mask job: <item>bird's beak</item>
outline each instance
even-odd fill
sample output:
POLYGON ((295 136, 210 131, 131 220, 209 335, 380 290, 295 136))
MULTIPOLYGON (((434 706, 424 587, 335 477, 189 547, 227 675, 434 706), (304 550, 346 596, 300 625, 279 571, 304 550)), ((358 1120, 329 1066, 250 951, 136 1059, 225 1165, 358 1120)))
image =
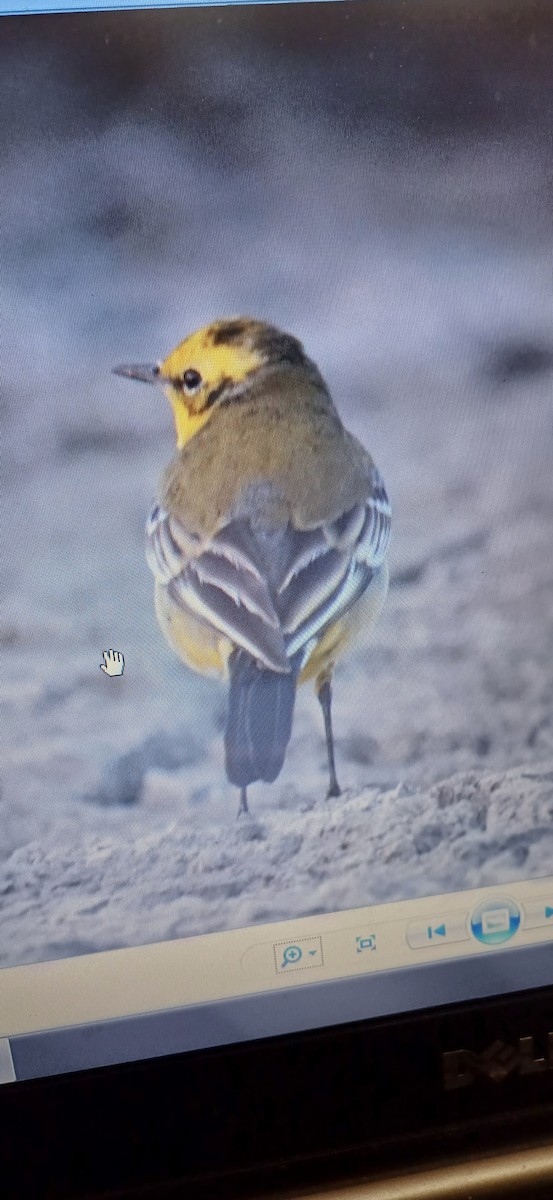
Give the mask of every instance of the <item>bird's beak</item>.
POLYGON ((122 365, 112 368, 113 372, 117 375, 151 384, 159 382, 160 376, 160 369, 158 364, 136 364, 134 365, 122 365))

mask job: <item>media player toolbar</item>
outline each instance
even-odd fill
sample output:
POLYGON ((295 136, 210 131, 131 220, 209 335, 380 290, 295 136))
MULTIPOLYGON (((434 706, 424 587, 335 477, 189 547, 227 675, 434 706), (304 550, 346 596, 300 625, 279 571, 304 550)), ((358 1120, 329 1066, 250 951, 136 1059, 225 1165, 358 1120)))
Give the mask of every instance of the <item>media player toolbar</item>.
POLYGON ((526 949, 553 940, 553 877, 532 881, 515 881, 504 890, 490 887, 453 894, 392 902, 349 911, 326 913, 189 938, 3 969, 0 993, 0 1037, 12 1037, 171 1010, 307 984, 359 977, 482 954, 496 953, 511 946, 526 949))
POLYGON ((353 972, 372 972, 406 964, 414 950, 420 960, 424 951, 438 952, 442 949, 455 953, 455 943, 459 952, 463 942, 465 952, 475 951, 478 945, 491 948, 509 942, 518 934, 520 942, 525 931, 550 926, 553 935, 553 895, 517 902, 510 896, 499 893, 486 896, 471 909, 429 913, 412 921, 391 920, 370 928, 328 929, 322 935, 292 937, 287 941, 257 943, 247 949, 241 960, 242 969, 247 974, 259 977, 280 976, 325 972, 330 975, 349 969, 353 972))

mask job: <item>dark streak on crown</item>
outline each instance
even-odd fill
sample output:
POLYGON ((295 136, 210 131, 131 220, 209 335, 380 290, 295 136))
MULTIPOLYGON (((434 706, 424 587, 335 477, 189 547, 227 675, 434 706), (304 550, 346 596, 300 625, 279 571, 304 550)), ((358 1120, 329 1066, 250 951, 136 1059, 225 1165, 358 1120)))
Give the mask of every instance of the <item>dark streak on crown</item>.
POLYGON ((306 362, 306 357, 302 345, 299 340, 292 336, 270 327, 263 327, 255 341, 255 347, 269 363, 286 363, 293 366, 298 366, 306 362))
POLYGON ((230 344, 241 339, 251 325, 252 322, 242 319, 222 323, 214 332, 212 338, 213 345, 230 344))
POLYGON ((306 362, 303 346, 299 340, 275 327, 246 318, 242 318, 221 323, 214 331, 212 335, 213 346, 229 345, 243 341, 269 363, 284 363, 294 366, 298 366, 306 362))

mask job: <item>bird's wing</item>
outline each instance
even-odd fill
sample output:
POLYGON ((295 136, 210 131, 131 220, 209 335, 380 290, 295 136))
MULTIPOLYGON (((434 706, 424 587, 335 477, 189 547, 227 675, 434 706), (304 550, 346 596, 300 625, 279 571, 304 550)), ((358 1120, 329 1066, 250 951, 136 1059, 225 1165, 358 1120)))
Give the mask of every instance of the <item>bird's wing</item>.
POLYGON ((390 537, 391 509, 380 473, 373 467, 370 493, 366 501, 350 508, 334 522, 326 523, 308 534, 290 533, 290 557, 278 589, 278 606, 288 653, 291 657, 303 647, 311 646, 330 624, 347 611, 363 593, 385 558, 390 537))
POLYGON ((167 588, 172 600, 227 636, 234 645, 245 650, 261 664, 274 671, 289 672, 291 658, 300 651, 310 649, 326 627, 349 608, 362 593, 384 559, 389 538, 390 508, 381 478, 375 469, 370 495, 364 504, 355 505, 336 520, 309 531, 297 530, 290 526, 267 532, 243 517, 233 519, 208 541, 187 533, 180 522, 160 505, 155 507, 147 526, 147 560, 157 580, 167 588))
POLYGON ((223 528, 218 535, 207 541, 188 533, 180 522, 163 507, 156 505, 146 526, 146 559, 157 581, 166 587, 173 602, 219 631, 269 669, 286 673, 290 670, 283 633, 268 585, 258 564, 255 542, 245 521, 237 521, 223 528))

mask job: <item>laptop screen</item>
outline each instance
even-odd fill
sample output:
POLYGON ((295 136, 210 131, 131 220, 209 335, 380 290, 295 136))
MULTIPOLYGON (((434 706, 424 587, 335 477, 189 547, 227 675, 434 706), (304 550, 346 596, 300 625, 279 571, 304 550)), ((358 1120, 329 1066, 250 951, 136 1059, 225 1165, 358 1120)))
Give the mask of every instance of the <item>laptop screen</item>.
POLYGON ((258 1038, 545 984, 553 926, 553 409, 551 152, 553 15, 548 4, 363 1, 3 15, 1 29, 3 555, 2 604, 3 789, 0 810, 0 1079, 5 1082, 258 1038))

